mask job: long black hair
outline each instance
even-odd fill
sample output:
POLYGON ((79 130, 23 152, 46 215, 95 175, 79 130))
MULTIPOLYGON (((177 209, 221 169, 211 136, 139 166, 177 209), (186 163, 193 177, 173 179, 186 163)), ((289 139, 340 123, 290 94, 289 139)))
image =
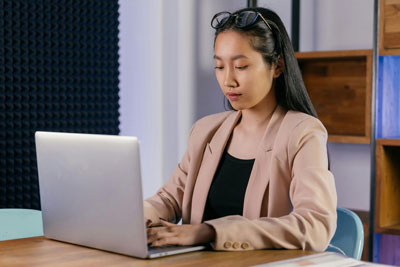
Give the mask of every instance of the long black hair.
MULTIPOLYGON (((306 90, 295 54, 291 42, 284 25, 279 16, 274 12, 265 8, 247 8, 236 11, 232 14, 236 14, 248 10, 252 10, 260 13, 267 21, 271 28, 271 30, 260 17, 255 23, 245 28, 240 28, 236 26, 234 19, 230 19, 221 27, 216 30, 215 35, 214 43, 219 33, 229 30, 239 31, 249 37, 252 48, 261 53, 265 61, 270 65, 273 63, 277 65, 279 57, 283 62, 283 71, 279 77, 275 80, 275 94, 277 103, 282 107, 287 110, 299 111, 315 117, 318 117, 312 103, 306 90)), ((229 109, 233 109, 229 102, 228 100, 229 109)))

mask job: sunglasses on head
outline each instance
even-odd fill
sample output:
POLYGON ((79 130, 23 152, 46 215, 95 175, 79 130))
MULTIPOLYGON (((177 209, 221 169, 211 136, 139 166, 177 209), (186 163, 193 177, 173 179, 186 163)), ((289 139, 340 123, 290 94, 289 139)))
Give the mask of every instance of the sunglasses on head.
POLYGON ((235 19, 235 21, 234 22, 237 28, 244 28, 248 27, 252 25, 257 21, 259 17, 264 21, 268 28, 272 31, 270 24, 267 21, 262 15, 262 14, 256 11, 252 10, 247 10, 232 14, 231 13, 226 11, 220 12, 215 15, 214 16, 211 21, 211 24, 212 28, 216 29, 216 30, 222 27, 231 19, 235 19))

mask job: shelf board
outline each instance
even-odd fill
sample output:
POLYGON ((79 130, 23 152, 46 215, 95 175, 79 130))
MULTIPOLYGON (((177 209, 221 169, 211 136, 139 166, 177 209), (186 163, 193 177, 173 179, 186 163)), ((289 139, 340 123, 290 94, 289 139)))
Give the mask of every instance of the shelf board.
POLYGON ((400 235, 400 223, 398 224, 396 224, 388 226, 375 227, 375 232, 379 233, 388 234, 396 235, 400 235))
POLYGON ((400 137, 391 137, 393 138, 378 139, 376 140, 376 144, 382 146, 400 146, 400 137))
POLYGON ((376 191, 375 212, 376 210, 375 219, 375 231, 381 233, 393 234, 400 235, 400 169, 400 139, 377 139, 376 144, 376 191))
POLYGON ((370 144, 370 138, 366 137, 359 136, 355 136, 337 135, 328 135, 328 142, 339 143, 349 143, 366 144, 370 144))
POLYGON ((296 54, 302 74, 305 85, 319 118, 328 130, 329 138, 329 142, 357 143, 366 144, 370 144, 371 104, 372 70, 372 50, 344 50, 337 51, 297 52, 296 54))
POLYGON ((343 58, 364 57, 372 55, 372 50, 370 49, 366 49, 362 50, 339 50, 323 51, 301 52, 296 52, 296 58, 299 59, 310 59, 315 58, 313 59, 330 58, 343 58))

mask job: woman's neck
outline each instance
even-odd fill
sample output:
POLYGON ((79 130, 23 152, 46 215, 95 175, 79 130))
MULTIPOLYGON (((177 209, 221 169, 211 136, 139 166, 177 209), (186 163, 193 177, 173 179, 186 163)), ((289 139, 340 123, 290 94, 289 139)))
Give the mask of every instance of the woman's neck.
POLYGON ((264 129, 268 124, 277 105, 275 95, 267 97, 262 101, 255 106, 250 109, 246 109, 242 110, 242 114, 241 119, 239 123, 242 128, 249 130, 256 130, 260 128, 264 129))

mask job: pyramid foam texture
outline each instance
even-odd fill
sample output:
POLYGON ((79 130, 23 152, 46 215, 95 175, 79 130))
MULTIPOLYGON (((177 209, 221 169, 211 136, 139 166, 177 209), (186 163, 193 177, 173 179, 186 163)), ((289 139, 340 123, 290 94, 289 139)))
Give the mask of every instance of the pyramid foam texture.
POLYGON ((40 209, 38 178, 34 134, 36 130, 47 131, 110 134, 119 134, 119 96, 118 29, 118 1, 104 0, 83 1, 77 0, 0 0, 0 167, 0 208, 23 208, 40 209))

